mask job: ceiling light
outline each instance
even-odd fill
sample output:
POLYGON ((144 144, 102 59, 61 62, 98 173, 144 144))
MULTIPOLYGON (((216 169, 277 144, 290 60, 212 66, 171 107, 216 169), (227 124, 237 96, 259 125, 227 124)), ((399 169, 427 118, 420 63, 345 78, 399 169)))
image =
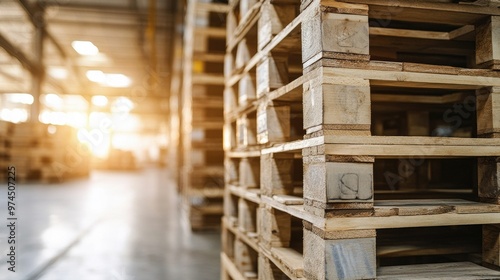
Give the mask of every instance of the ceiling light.
POLYGON ((7 93, 3 95, 6 97, 6 98, 8 102, 23 104, 29 105, 33 104, 34 100, 33 96, 31 94, 25 93, 7 93))
POLYGON ((108 100, 106 96, 98 95, 94 96, 93 95, 91 101, 95 106, 102 107, 103 107, 107 105, 108 104, 108 100))
POLYGON ((102 71, 96 70, 90 70, 86 72, 86 75, 89 80, 93 82, 100 83, 104 83, 106 80, 106 76, 102 71))
POLYGON ((73 41, 71 45, 75 50, 75 51, 81 55, 89 56, 96 55, 99 53, 99 49, 93 43, 89 41, 73 41))
POLYGON ((68 76, 68 72, 65 68, 59 67, 49 67, 48 72, 48 74, 52 77, 56 79, 63 80, 67 78, 68 76))
POLYGON ((48 93, 50 94, 46 94, 44 98, 45 103, 48 107, 57 108, 61 107, 64 104, 63 99, 56 94, 52 93, 48 93))
POLYGON ((103 86, 121 88, 129 87, 130 86, 132 82, 130 78, 125 75, 121 74, 111 73, 103 73, 102 71, 98 70, 90 70, 85 73, 87 77, 90 81, 101 84, 103 86))
POLYGON ((110 87, 120 87, 118 88, 126 87, 130 86, 131 82, 130 78, 122 74, 106 74, 106 85, 110 87))

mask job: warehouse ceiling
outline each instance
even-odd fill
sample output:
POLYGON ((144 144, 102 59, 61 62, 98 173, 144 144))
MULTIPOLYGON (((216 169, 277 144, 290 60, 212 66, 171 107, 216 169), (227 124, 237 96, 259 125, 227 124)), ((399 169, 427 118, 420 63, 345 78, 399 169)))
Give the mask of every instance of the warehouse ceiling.
MULTIPOLYGON (((48 0, 44 1, 24 0, 0 0, 0 7, 0 57, 0 92, 30 92, 32 80, 28 79, 30 67, 36 66, 38 58, 34 49, 36 32, 34 26, 39 18, 38 7, 44 7, 44 25, 47 32, 44 41, 43 62, 46 67, 45 84, 42 93, 52 92, 60 94, 79 94, 89 99, 94 95, 140 97, 142 102, 167 97, 172 34, 174 1, 166 0, 48 0), (79 54, 75 49, 76 40, 95 46, 98 51, 88 55, 79 54), (30 20, 26 12, 26 6, 33 15, 34 20, 30 20)), ((169 107, 165 102, 151 102, 158 107, 169 107)), ((143 109, 148 112, 161 110, 161 108, 143 109)))

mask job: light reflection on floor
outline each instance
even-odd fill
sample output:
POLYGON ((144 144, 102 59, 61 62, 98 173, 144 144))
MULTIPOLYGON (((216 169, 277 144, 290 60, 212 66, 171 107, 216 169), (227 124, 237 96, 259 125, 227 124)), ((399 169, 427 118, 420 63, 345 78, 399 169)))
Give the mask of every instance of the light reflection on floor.
MULTIPOLYGON (((90 180, 82 180, 56 185, 22 184, 18 186, 18 210, 19 224, 18 229, 17 270, 15 274, 7 271, 6 257, 7 251, 7 231, 0 227, 0 280, 29 280, 33 279, 54 280, 160 280, 168 279, 197 280, 210 280, 219 279, 219 269, 220 233, 216 232, 192 234, 179 218, 180 214, 178 199, 175 193, 175 187, 165 171, 150 169, 135 173, 107 172, 95 172, 90 180)), ((6 209, 1 205, 6 205, 6 186, 1 186, 0 191, 0 209, 6 209)), ((0 210, 0 226, 6 219, 7 210, 0 210)))

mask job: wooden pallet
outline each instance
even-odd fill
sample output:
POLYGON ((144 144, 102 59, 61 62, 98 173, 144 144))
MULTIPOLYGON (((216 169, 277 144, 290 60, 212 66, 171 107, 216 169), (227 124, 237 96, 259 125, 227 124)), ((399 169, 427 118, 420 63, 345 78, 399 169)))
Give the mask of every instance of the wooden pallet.
POLYGON ((53 126, 50 133, 47 125, 38 123, 34 124, 30 123, 9 124, 9 135, 6 135, 6 144, 2 149, 3 158, 1 166, 6 169, 9 166, 15 166, 18 179, 23 182, 29 181, 36 182, 60 182, 74 178, 85 177, 89 175, 89 155, 88 151, 84 150, 77 138, 76 130, 74 128, 65 126, 53 126))
POLYGON ((225 61, 225 152, 226 184, 222 263, 223 279, 262 279, 409 279, 500 279, 500 273, 485 267, 496 267, 500 264, 497 246, 500 220, 498 191, 500 107, 500 75, 498 71, 499 11, 497 1, 478 1, 466 4, 449 1, 402 1, 366 0, 252 1, 240 0, 232 3, 228 18, 228 42, 225 61), (428 237, 417 243, 414 236, 401 234, 411 230, 428 237), (252 229, 257 224, 258 242, 248 237, 247 228, 252 229), (241 265, 237 250, 243 250, 247 267, 241 265), (445 242, 460 237, 462 242, 445 242), (445 170, 459 168, 460 172, 445 170))
POLYGON ((223 151, 223 94, 225 80, 223 72, 226 35, 225 23, 229 6, 225 4, 194 0, 190 0, 187 4, 187 13, 185 19, 184 50, 183 59, 184 63, 181 116, 181 153, 182 163, 180 167, 181 191, 184 197, 185 207, 192 229, 197 230, 220 227, 220 219, 222 215, 223 181, 224 172, 223 167, 224 156, 223 151), (210 207, 200 206, 196 202, 208 203, 210 207), (211 211, 218 208, 221 211, 211 211))

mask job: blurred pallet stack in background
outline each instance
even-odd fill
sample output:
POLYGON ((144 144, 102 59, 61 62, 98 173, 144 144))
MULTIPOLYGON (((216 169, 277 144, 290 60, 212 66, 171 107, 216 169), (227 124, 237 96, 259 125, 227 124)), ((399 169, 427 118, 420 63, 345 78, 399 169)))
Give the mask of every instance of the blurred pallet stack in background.
POLYGON ((85 177, 89 177, 90 159, 90 152, 87 147, 77 139, 77 129, 67 126, 60 126, 48 125, 37 123, 20 123, 16 124, 7 122, 1 122, 2 152, 2 157, 1 168, 5 170, 10 166, 16 166, 16 180, 22 182, 30 181, 37 182, 62 182, 71 179, 85 177))
POLYGON ((225 21, 227 10, 227 4, 214 3, 210 1, 190 0, 187 4, 184 35, 184 53, 182 102, 181 131, 182 163, 180 168, 181 190, 183 196, 185 212, 192 229, 197 230, 219 228, 222 214, 223 180, 223 158, 222 137, 223 115, 223 96, 224 84, 223 69, 225 42, 225 21))
POLYGON ((498 71, 500 55, 500 12, 497 1, 395 1, 380 0, 308 1, 234 0, 229 3, 225 73, 225 205, 223 223, 222 279, 390 279, 440 278, 499 279, 500 193, 500 75, 498 71))

